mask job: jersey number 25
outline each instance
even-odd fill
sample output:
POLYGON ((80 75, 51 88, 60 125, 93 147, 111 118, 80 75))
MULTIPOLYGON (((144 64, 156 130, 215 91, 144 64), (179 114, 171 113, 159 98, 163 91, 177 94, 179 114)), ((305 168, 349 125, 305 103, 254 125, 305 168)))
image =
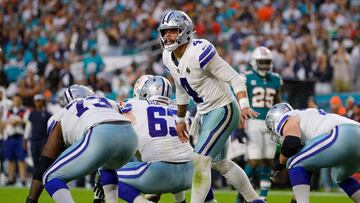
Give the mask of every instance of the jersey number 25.
POLYGON ((276 92, 276 90, 272 88, 255 87, 252 92, 253 93, 252 100, 252 107, 255 108, 271 108, 273 104, 274 99, 276 92))

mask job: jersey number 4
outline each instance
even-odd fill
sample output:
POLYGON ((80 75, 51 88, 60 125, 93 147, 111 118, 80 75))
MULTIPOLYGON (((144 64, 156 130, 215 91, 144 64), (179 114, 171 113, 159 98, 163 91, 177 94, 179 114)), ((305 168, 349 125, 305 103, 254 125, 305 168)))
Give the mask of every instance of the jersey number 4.
POLYGON ((273 104, 274 99, 276 92, 276 90, 272 88, 269 88, 255 87, 252 92, 253 93, 252 100, 252 107, 255 108, 271 108, 273 104))
POLYGON ((191 96, 196 103, 202 103, 203 101, 203 99, 197 95, 199 94, 194 90, 192 89, 190 85, 186 79, 187 78, 180 78, 180 82, 185 91, 187 92, 189 96, 191 96))
POLYGON ((149 135, 152 137, 161 137, 165 136, 169 134, 172 136, 177 136, 176 130, 175 126, 170 126, 173 124, 168 124, 166 117, 168 116, 172 117, 176 115, 176 111, 177 110, 168 108, 166 109, 162 107, 156 107, 152 106, 154 107, 148 107, 147 109, 148 123, 149 135))

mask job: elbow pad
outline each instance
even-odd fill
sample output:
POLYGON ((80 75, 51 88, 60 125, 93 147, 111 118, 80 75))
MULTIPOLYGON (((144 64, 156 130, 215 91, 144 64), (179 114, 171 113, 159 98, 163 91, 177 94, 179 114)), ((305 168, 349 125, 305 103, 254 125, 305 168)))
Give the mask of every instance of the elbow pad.
POLYGON ((42 177, 44 173, 51 165, 51 164, 56 160, 45 156, 40 156, 39 161, 39 163, 37 164, 33 178, 35 180, 42 181, 42 177))
POLYGON ((286 136, 283 142, 281 149, 281 154, 288 158, 293 156, 294 155, 298 152, 300 151, 300 150, 303 146, 300 138, 296 136, 295 136, 290 135, 286 136))

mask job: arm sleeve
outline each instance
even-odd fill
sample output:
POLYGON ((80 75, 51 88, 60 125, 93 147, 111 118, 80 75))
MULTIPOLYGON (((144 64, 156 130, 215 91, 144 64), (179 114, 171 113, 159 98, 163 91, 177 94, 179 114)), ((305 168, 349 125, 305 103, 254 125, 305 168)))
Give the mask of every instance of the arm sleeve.
POLYGON ((173 81, 175 81, 176 93, 176 103, 179 105, 185 105, 189 103, 190 102, 190 98, 189 96, 180 84, 175 80, 173 81))
POLYGON ((213 59, 209 62, 206 68, 206 70, 210 72, 211 74, 219 79, 224 81, 230 84, 233 89, 235 94, 236 94, 241 91, 246 91, 246 87, 245 83, 246 79, 239 74, 226 62, 216 53, 216 54, 213 59))

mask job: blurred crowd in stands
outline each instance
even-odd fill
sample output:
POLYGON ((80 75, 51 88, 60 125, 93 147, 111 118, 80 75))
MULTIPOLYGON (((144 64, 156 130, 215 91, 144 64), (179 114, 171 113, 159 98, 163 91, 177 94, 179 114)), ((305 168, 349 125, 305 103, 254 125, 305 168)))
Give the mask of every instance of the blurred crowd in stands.
MULTIPOLYGON (((240 72, 247 71, 252 49, 261 45, 269 47, 273 54, 273 69, 287 80, 315 81, 315 94, 326 94, 334 92, 351 92, 360 91, 360 0, 242 0, 200 0, 196 1, 174 0, 169 1, 163 0, 0 0, 0 94, 1 98, 0 107, 1 114, 0 125, 1 140, 14 135, 41 143, 38 137, 31 138, 31 132, 26 132, 26 126, 34 119, 44 120, 44 116, 54 113, 61 107, 56 103, 57 95, 65 88, 75 83, 85 84, 113 99, 121 101, 132 96, 132 88, 136 79, 144 74, 167 75, 162 64, 161 55, 148 54, 144 63, 134 62, 124 67, 120 63, 115 70, 108 71, 103 59, 109 55, 134 56, 140 53, 140 47, 148 47, 148 53, 161 49, 159 43, 150 43, 158 40, 157 26, 163 14, 170 9, 178 9, 188 13, 193 20, 196 38, 206 38, 216 46, 219 54, 235 69, 240 72), (38 99, 48 108, 36 107, 38 99), (36 114, 35 118, 30 116, 31 111, 47 112, 36 114)), ((360 114, 359 103, 352 101, 352 107, 345 111, 359 121, 360 114)), ((22 159, 26 150, 26 144, 14 143, 25 150, 12 153, 22 159)), ((8 185, 14 184, 16 178, 9 174, 8 185)), ((10 162, 8 169, 11 174, 15 167, 10 162)), ((20 182, 24 181, 25 175, 21 174, 20 182)), ((21 173, 26 169, 18 167, 21 173)))

